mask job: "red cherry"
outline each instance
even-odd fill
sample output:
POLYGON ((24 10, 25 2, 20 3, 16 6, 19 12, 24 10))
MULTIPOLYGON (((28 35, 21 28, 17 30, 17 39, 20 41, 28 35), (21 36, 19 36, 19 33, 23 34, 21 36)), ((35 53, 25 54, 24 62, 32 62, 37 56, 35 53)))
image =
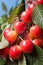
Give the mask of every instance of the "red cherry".
POLYGON ((6 39, 10 44, 10 45, 14 44, 12 43, 15 42, 17 38, 17 33, 14 31, 13 30, 6 32, 6 31, 5 29, 4 35, 6 39))
POLYGON ((14 25, 14 30, 19 34, 25 33, 23 32, 26 30, 26 26, 24 22, 16 22, 14 25))
POLYGON ((43 0, 36 0, 37 4, 43 4, 43 0))
POLYGON ((10 31, 12 30, 9 28, 5 28, 3 32, 4 37, 5 35, 6 34, 10 31))
POLYGON ((33 3, 29 5, 28 9, 32 14, 33 9, 35 5, 34 3, 33 3))
POLYGON ((25 33, 24 34, 24 39, 29 39, 29 33, 27 32, 25 33))
POLYGON ((30 11, 29 12, 25 11, 24 10, 21 14, 21 17, 22 21, 26 22, 24 23, 31 22, 30 11))
POLYGON ((42 43, 42 40, 40 39, 34 39, 33 42, 35 45, 41 47, 42 43))
POLYGON ((36 4, 36 2, 32 2, 34 3, 29 4, 29 6, 26 10, 29 14, 31 19, 32 17, 32 12, 36 4))
POLYGON ((2 49, 0 49, 0 57, 2 54, 2 49))
POLYGON ((33 37, 29 31, 29 35, 30 39, 34 40, 32 39, 34 39, 34 35, 33 37))
POLYGON ((14 45, 16 46, 12 46, 9 51, 9 57, 13 59, 18 59, 20 56, 22 52, 21 47, 18 45, 14 45))
POLYGON ((35 2, 33 2, 29 5, 28 10, 31 9, 31 11, 32 11, 37 3, 35 2))
POLYGON ((41 28, 39 26, 35 25, 34 24, 31 28, 30 26, 30 35, 34 38, 38 38, 41 34, 41 28))
POLYGON ((7 47, 5 48, 4 48, 0 50, 2 58, 3 57, 7 57, 7 56, 9 53, 9 48, 7 47))
POLYGON ((21 41, 20 45, 22 49, 23 52, 26 53, 31 53, 33 49, 33 45, 31 41, 32 40, 27 39, 29 40, 25 40, 21 41))

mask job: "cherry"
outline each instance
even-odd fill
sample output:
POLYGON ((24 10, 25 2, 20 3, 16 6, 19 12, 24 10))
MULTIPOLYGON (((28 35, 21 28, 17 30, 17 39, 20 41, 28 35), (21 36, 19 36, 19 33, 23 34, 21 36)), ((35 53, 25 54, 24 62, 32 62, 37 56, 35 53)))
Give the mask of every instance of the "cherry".
POLYGON ((32 12, 35 6, 35 3, 31 3, 28 8, 28 12, 29 10, 32 15, 32 12))
POLYGON ((0 49, 0 54, 1 56, 2 52, 0 49))
POLYGON ((29 31, 29 34, 28 34, 31 40, 35 39, 33 38, 35 37, 31 35, 29 31))
POLYGON ((31 20, 33 19, 31 19, 32 17, 32 13, 34 8, 36 4, 36 2, 31 2, 33 3, 29 4, 28 8, 26 10, 29 15, 31 20))
POLYGON ((20 46, 21 46, 23 52, 26 53, 31 53, 33 49, 33 45, 30 39, 26 39, 28 40, 24 40, 20 42, 20 46))
POLYGON ((42 40, 40 39, 34 39, 33 42, 35 45, 41 47, 42 43, 42 40))
POLYGON ((14 45, 16 46, 12 46, 9 51, 9 57, 13 59, 18 59, 20 56, 22 52, 22 50, 20 46, 18 45, 14 45))
POLYGON ((29 39, 29 33, 27 32, 25 33, 24 34, 24 39, 29 39))
POLYGON ((16 22, 14 25, 14 30, 19 34, 25 33, 23 32, 26 30, 26 26, 24 22, 16 22))
POLYGON ((30 35, 34 38, 38 38, 41 34, 41 28, 39 26, 35 25, 34 24, 31 28, 30 26, 30 35))
POLYGON ((11 31, 11 28, 5 28, 3 32, 4 37, 5 35, 6 34, 10 31, 11 31))
POLYGON ((0 50, 1 54, 0 53, 1 57, 7 57, 7 56, 9 53, 9 48, 7 47, 5 48, 4 48, 0 50))
POLYGON ((33 10, 35 6, 36 6, 37 2, 33 2, 28 6, 28 10, 34 11, 33 10))
POLYGON ((29 12, 25 11, 24 10, 21 14, 21 17, 22 21, 26 22, 24 23, 31 22, 30 11, 29 12))
POLYGON ((37 4, 43 4, 43 0, 36 0, 37 4))
POLYGON ((4 36, 6 39, 10 44, 10 45, 14 44, 12 43, 15 42, 17 38, 17 33, 14 31, 13 30, 6 32, 8 30, 5 30, 4 35, 4 36))

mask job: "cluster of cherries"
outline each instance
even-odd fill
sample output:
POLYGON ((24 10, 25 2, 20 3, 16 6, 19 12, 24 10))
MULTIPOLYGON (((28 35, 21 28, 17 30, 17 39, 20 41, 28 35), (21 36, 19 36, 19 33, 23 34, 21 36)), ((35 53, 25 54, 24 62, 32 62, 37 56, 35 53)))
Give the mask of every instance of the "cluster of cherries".
POLYGON ((26 31, 27 28, 26 28, 26 25, 30 22, 32 22, 32 11, 33 11, 33 9, 37 4, 43 4, 43 0, 36 0, 36 2, 32 2, 31 4, 29 4, 29 8, 26 9, 26 11, 24 11, 21 13, 21 21, 18 21, 13 24, 13 30, 11 28, 5 28, 3 34, 5 38, 9 42, 9 46, 5 48, 0 50, 0 54, 1 56, 6 57, 8 54, 10 58, 12 58, 12 59, 18 59, 21 56, 22 53, 31 53, 33 50, 34 47, 33 44, 35 44, 36 46, 42 47, 43 46, 43 29, 40 28, 38 25, 33 25, 30 28, 28 32, 26 31), (19 44, 14 43, 16 42, 18 37, 21 38, 21 40, 19 44), (25 34, 24 36, 24 39, 21 38, 21 37, 19 37, 21 34, 23 35, 23 34, 25 34), (27 33, 26 32, 27 32, 27 33), (25 34, 26 33, 26 34, 25 34))

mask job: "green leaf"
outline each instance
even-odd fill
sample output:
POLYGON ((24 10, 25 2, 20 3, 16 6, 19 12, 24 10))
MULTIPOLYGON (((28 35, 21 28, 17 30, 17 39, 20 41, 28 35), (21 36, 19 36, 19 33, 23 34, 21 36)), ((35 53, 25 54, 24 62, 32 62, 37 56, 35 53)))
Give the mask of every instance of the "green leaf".
POLYGON ((25 2, 26 1, 22 0, 20 4, 20 5, 19 5, 13 9, 13 10, 9 17, 8 22, 11 23, 13 22, 16 17, 20 15, 23 10, 25 10, 25 5, 21 5, 24 4, 25 2))
POLYGON ((4 59, 0 58, 0 65, 5 65, 5 63, 4 59))
POLYGON ((20 60, 18 61, 18 65, 26 65, 26 59, 24 55, 23 56, 22 60, 20 60))
POLYGON ((6 13, 7 12, 7 8, 4 2, 2 2, 2 11, 3 9, 6 13))
POLYGON ((11 7, 9 11, 9 15, 12 13, 13 9, 13 7, 11 7))
POLYGON ((39 25, 42 29, 43 27, 43 5, 39 5, 37 4, 34 9, 32 15, 32 19, 33 23, 36 23, 34 24, 39 25))
POLYGON ((35 47, 33 52, 30 54, 26 54, 26 57, 27 65, 29 64, 30 65, 43 65, 43 49, 39 48, 41 47, 33 46, 35 47))
POLYGON ((8 25, 10 24, 6 23, 8 22, 4 23, 1 25, 1 30, 3 31, 7 26, 8 25))
POLYGON ((2 49, 8 46, 9 44, 9 42, 5 39, 3 35, 2 36, 2 41, 0 43, 0 49, 2 49))
POLYGON ((3 22, 3 20, 1 16, 0 19, 0 26, 3 22))
POLYGON ((3 23, 7 22, 8 18, 7 14, 3 14, 5 15, 2 15, 3 23))

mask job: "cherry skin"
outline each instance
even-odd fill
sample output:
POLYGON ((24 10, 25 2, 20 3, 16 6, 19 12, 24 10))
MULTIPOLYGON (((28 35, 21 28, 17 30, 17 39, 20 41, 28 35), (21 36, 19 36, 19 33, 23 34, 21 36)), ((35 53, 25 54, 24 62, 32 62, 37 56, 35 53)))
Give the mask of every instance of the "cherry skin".
POLYGON ((36 0, 37 4, 43 4, 43 0, 36 0))
POLYGON ((5 48, 4 48, 0 50, 1 54, 0 53, 1 57, 7 57, 7 56, 9 53, 9 48, 7 47, 5 48))
POLYGON ((0 57, 2 55, 2 51, 0 49, 0 57))
POLYGON ((42 40, 40 39, 35 39, 32 41, 34 45, 35 44, 37 46, 41 47, 42 45, 42 40))
POLYGON ((12 46, 9 51, 9 57, 16 60, 17 59, 21 56, 22 50, 20 46, 18 45, 14 45, 16 46, 12 46))
POLYGON ((25 33, 24 34, 24 39, 29 39, 29 33, 27 32, 25 33))
POLYGON ((37 38, 40 37, 41 33, 41 28, 38 26, 36 25, 32 25, 34 26, 30 27, 30 34, 33 38, 37 38))
POLYGON ((24 23, 31 22, 30 11, 29 12, 25 11, 24 10, 21 14, 21 17, 22 21, 26 22, 24 23))
POLYGON ((26 10, 29 15, 30 18, 28 18, 32 21, 31 17, 32 19, 32 13, 34 8, 36 4, 36 2, 32 2, 34 3, 29 4, 28 8, 26 10))
POLYGON ((26 53, 31 53, 33 49, 33 45, 31 41, 32 40, 26 39, 28 40, 24 40, 20 42, 20 46, 21 46, 23 52, 26 53))
POLYGON ((11 31, 11 28, 5 28, 3 32, 4 37, 5 35, 6 34, 10 31, 11 31))
POLYGON ((29 31, 29 36, 32 41, 34 39, 34 35, 33 37, 29 31))
POLYGON ((29 10, 32 15, 32 12, 36 4, 37 3, 31 3, 28 8, 28 12, 29 10))
POLYGON ((10 45, 14 44, 12 43, 15 42, 17 38, 17 34, 16 31, 11 30, 11 31, 6 32, 6 30, 4 31, 7 33, 4 33, 4 36, 6 39, 10 44, 10 45))
POLYGON ((19 34, 25 33, 23 32, 26 30, 26 26, 24 22, 16 22, 14 25, 14 30, 19 34))

